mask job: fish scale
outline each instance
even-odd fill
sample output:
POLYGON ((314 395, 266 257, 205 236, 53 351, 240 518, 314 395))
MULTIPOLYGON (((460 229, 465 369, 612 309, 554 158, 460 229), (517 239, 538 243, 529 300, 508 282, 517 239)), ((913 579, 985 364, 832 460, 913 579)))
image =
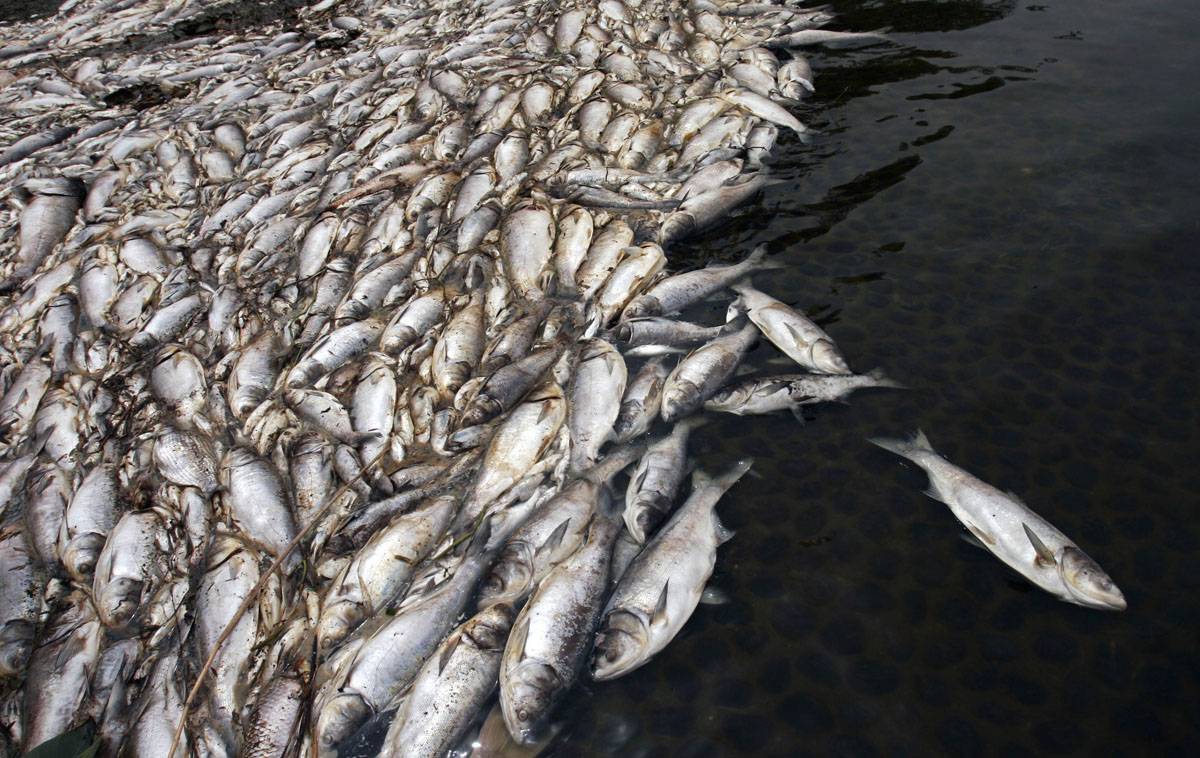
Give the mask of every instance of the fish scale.
MULTIPOLYGON (((720 298, 763 258, 667 275, 673 243, 723 221, 768 184, 763 160, 781 128, 807 131, 787 106, 812 92, 813 72, 795 45, 874 42, 879 37, 820 31, 830 16, 784 4, 510 0, 481 4, 364 1, 332 18, 332 2, 255 18, 234 4, 218 35, 186 37, 152 50, 138 39, 177 39, 179 30, 212 22, 204 2, 78 0, 53 17, 17 24, 3 53, 10 70, 34 72, 0 87, 0 189, 16 231, 0 241, 0 414, 4 501, 0 635, 1 693, 24 698, 24 725, 0 715, 25 752, 88 714, 102 714, 107 751, 136 757, 168 755, 175 723, 188 722, 175 754, 332 755, 370 715, 400 710, 388 739, 388 755, 441 754, 464 736, 496 688, 516 692, 499 658, 517 609, 497 600, 534 592, 586 599, 570 654, 548 665, 566 692, 592 644, 591 629, 625 566, 638 577, 656 556, 633 558, 639 540, 661 550, 686 515, 651 533, 670 508, 696 418, 680 422, 666 472, 634 477, 629 516, 639 533, 593 518, 622 506, 612 492, 659 413, 672 421, 692 413, 732 375, 759 328, 641 318, 720 298), (49 591, 46 629, 74 628, 30 657, 33 604, 49 591), (639 371, 639 354, 707 342, 669 376, 661 358, 639 371), (21 683, 23 673, 47 671, 51 651, 66 664, 51 694, 21 683), (89 703, 88 676, 109 649, 122 665, 103 665, 107 703, 89 703), (620 560, 585 581, 577 565, 617 544, 620 560), (119 649, 102 624, 149 643, 119 649), (637 515, 641 487, 653 487, 653 516, 637 515), (485 610, 460 624, 480 600, 475 581, 487 575, 485 610), (83 512, 102 476, 105 496, 83 512), (386 642, 407 639, 403 661, 386 642), (93 578, 90 556, 107 539, 93 578)), ((708 540, 676 547, 695 581, 637 600, 637 613, 654 616, 660 599, 672 633, 632 653, 641 665, 686 623, 724 533, 706 519, 708 540)), ((789 355, 791 344, 744 288, 750 319, 789 355)), ((705 493, 704 518, 745 465, 705 493)), ((619 638, 620 616, 600 643, 602 659, 619 638)), ((544 738, 533 733, 506 716, 519 742, 544 738)))

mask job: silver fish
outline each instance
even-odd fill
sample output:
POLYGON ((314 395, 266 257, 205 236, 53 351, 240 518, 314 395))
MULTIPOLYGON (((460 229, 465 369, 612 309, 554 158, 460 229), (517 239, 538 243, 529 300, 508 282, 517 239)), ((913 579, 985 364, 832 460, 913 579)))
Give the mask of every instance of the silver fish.
POLYGON ((745 354, 757 339, 758 329, 752 324, 748 323, 737 332, 720 337, 693 351, 678 364, 668 377, 664 385, 661 415, 664 421, 675 421, 697 409, 723 385, 739 364, 745 354))
POLYGON ((103 635, 101 626, 94 616, 86 599, 77 594, 70 597, 68 609, 56 617, 52 626, 45 633, 46 644, 38 648, 30 661, 28 678, 40 686, 24 687, 23 722, 22 745, 29 750, 69 730, 88 692, 89 683, 97 662, 103 635))
POLYGON ((150 581, 156 572, 155 565, 160 557, 157 538, 162 529, 162 521, 153 511, 126 513, 114 527, 96 561, 93 588, 97 616, 106 626, 119 630, 128 626, 142 605, 142 598, 148 594, 150 581))
POLYGON ((687 443, 692 431, 707 421, 701 417, 693 417, 676 423, 671 434, 650 444, 632 474, 626 493, 623 516, 628 533, 639 543, 644 543, 670 512, 687 471, 687 443))
POLYGON ((595 642, 592 675, 598 682, 618 678, 645 664, 673 639, 693 613, 715 565, 716 548, 732 536, 721 524, 714 510, 717 502, 750 468, 751 460, 737 462, 729 471, 712 480, 701 470, 693 474, 693 490, 688 499, 630 565, 606 606, 600 632, 595 642))
MULTIPOLYGON (((281 556, 297 534, 297 527, 288 490, 282 477, 271 463, 245 447, 233 447, 226 453, 221 463, 219 480, 223 488, 222 499, 233 523, 241 534, 260 545, 275 557, 281 556)), ((289 571, 299 561, 299 554, 292 552, 285 563, 285 571, 289 571)))
POLYGON ((315 740, 322 751, 336 750, 370 716, 382 710, 416 675, 425 661, 436 649, 472 596, 488 562, 480 553, 487 537, 482 534, 472 544, 466 554, 452 561, 450 567, 435 564, 418 582, 392 618, 358 646, 346 666, 337 688, 328 699, 317 703, 315 711, 315 740))
POLYGON ((613 427, 618 415, 627 380, 627 371, 624 361, 614 347, 603 339, 595 338, 584 343, 570 393, 569 422, 571 436, 570 473, 577 473, 593 465, 598 458, 600 448, 614 436, 613 427))
POLYGON ((871 438, 870 442, 912 461, 927 472, 931 484, 926 494, 944 503, 983 547, 1037 586, 1064 601, 1091 608, 1120 611, 1127 609, 1127 602, 1120 590, 1106 573, 1069 538, 1034 512, 1014 495, 1003 493, 946 460, 934 451, 924 433, 918 430, 910 440, 871 438))
POLYGON ((609 585, 609 564, 620 525, 611 513, 598 513, 592 520, 588 537, 575 553, 545 576, 516 619, 502 658, 500 670, 500 703, 508 730, 520 744, 537 742, 545 722, 582 672, 609 585))
POLYGON ((482 610, 453 631, 417 675, 386 736, 381 758, 412 758, 443 755, 458 742, 495 689, 505 644, 515 613, 511 605, 498 604, 482 610))
POLYGON ((901 384, 889 379, 881 371, 877 370, 863 375, 828 375, 794 374, 751 379, 718 391, 704 405, 705 409, 733 413, 738 415, 763 414, 787 410, 797 414, 801 405, 839 401, 858 389, 878 387, 885 388, 904 388, 901 384))
POLYGON ((733 288, 741 297, 732 307, 745 309, 748 316, 762 331, 772 343, 800 365, 819 373, 848 375, 852 373, 836 344, 820 327, 782 302, 753 288, 749 282, 735 284, 733 288))
POLYGON ((457 505, 457 497, 441 495, 412 512, 399 515, 384 529, 375 534, 359 551, 326 592, 317 632, 318 646, 323 650, 332 650, 364 619, 380 612, 404 590, 417 566, 427 557, 446 532, 457 505))
POLYGON ((33 650, 41 596, 46 578, 38 567, 24 530, 18 522, 0 529, 0 675, 18 677, 23 675, 33 650))
POLYGON ((91 470, 76 489, 65 512, 58 540, 58 551, 63 565, 75 581, 88 582, 108 536, 118 520, 118 500, 120 496, 120 487, 115 470, 107 465, 100 465, 91 470))
POLYGON ((760 245, 743 262, 729 266, 712 266, 667 277, 655 284, 644 294, 637 297, 625 307, 621 314, 622 320, 634 318, 675 313, 740 280, 755 270, 772 265, 766 259, 766 245, 760 245))

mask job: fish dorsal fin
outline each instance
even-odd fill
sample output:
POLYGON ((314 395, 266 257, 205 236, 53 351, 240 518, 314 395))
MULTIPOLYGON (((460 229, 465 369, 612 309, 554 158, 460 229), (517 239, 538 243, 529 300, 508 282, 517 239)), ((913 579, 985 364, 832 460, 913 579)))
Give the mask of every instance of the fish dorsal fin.
POLYGON ((651 618, 651 626, 665 624, 667 621, 667 606, 669 590, 669 578, 664 584, 651 618))
POLYGON ((557 550, 561 544, 571 522, 570 517, 559 524, 542 545, 537 549, 536 554, 540 556, 544 553, 548 553, 557 550))
POLYGON ((1047 567, 1054 566, 1056 563, 1053 553, 1049 549, 1025 523, 1021 523, 1025 533, 1037 553, 1037 564, 1047 567))
POLYGON ((455 632, 443 647, 438 664, 438 674, 440 677, 444 670, 446 665, 461 641, 462 635, 461 630, 455 632))
POLYGON ((1012 490, 1008 489, 1005 494, 1012 499, 1021 504, 1025 505, 1024 501, 1012 490))

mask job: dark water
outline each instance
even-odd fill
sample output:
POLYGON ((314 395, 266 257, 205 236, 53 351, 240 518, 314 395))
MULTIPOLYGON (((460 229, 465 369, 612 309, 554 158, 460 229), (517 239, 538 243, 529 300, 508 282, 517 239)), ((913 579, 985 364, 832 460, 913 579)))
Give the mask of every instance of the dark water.
MULTIPOLYGON (((860 392, 849 406, 819 407, 802 427, 789 416, 745 420, 728 416, 696 435, 710 465, 749 452, 762 479, 742 481, 720 509, 737 536, 720 551, 714 583, 734 598, 725 606, 703 606, 663 655, 625 680, 597 687, 575 699, 556 756, 1200 755, 1200 674, 1196 513, 1200 483, 1200 365, 1200 98, 1198 94, 1200 4, 1178 0, 1134 4, 1061 0, 1038 5, 965 2, 834 2, 847 29, 894 28, 893 45, 816 55, 819 94, 805 115, 821 132, 808 149, 785 136, 777 171, 785 181, 767 192, 757 208, 685 248, 690 255, 739 257, 762 241, 791 266, 756 278, 759 287, 822 316, 855 368, 882 367, 913 390, 860 392), (990 555, 958 539, 962 529, 944 506, 923 495, 924 474, 863 441, 868 435, 903 435, 920 426, 943 454, 996 486, 1015 491, 1098 560, 1125 591, 1130 609, 1115 615, 1064 604, 1025 583, 990 555)), ((774 348, 759 346, 754 368, 777 371, 774 348)))
POLYGON ((61 0, 0 0, 0 22, 20 22, 52 16, 61 4, 61 0))
MULTIPOLYGON (((750 453, 760 477, 739 483, 720 510, 737 537, 721 549, 713 583, 733 599, 723 606, 703 606, 659 658, 622 681, 584 687, 565 708, 563 731, 549 753, 556 756, 1200 755, 1200 692, 1198 539, 1200 310, 1200 98, 1194 81, 1200 68, 1200 4, 1184 0, 1127 3, 1060 0, 1037 4, 961 2, 833 2, 845 29, 892 28, 891 44, 813 55, 820 96, 800 114, 819 132, 808 147, 785 134, 775 169, 782 181, 722 230, 706 234, 678 251, 681 259, 739 258, 762 241, 789 267, 758 276, 757 285, 823 320, 856 369, 881 367, 912 390, 860 392, 850 404, 817 408, 802 427, 792 417, 718 418, 694 437, 708 467, 750 453), (924 474, 864 442, 866 436, 903 434, 922 426, 940 451, 990 483, 1016 492, 1099 561, 1125 591, 1131 609, 1112 615, 1064 604, 1029 586, 989 555, 958 539, 962 530, 944 506, 922 495, 924 474)), ((751 355, 757 371, 788 371, 764 344, 751 355)), ((717 322, 722 304, 690 315, 717 322)))

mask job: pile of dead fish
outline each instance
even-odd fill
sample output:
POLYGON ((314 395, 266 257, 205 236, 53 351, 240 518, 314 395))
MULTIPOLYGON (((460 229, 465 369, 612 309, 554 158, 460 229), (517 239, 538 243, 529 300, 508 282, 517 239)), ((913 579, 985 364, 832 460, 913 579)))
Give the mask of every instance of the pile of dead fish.
POLYGON ((555 706, 580 677, 609 680, 634 670, 664 648, 693 614, 725 533, 713 508, 750 462, 711 477, 698 470, 680 497, 697 410, 764 413, 842 397, 858 387, 889 385, 880 374, 852 375, 831 338, 799 312, 753 287, 749 274, 769 265, 761 249, 735 264, 667 274, 670 244, 720 221, 759 192, 779 131, 806 132, 789 108, 813 91, 813 74, 797 47, 856 38, 822 29, 827 13, 765 2, 537 2, 533 0, 320 3, 299 12, 298 23, 187 37, 184 23, 231 4, 145 0, 81 0, 48 20, 5 29, 0 77, 0 422, 5 430, 0 471, 0 722, 11 747, 27 750, 92 718, 106 755, 334 755, 375 728, 386 755, 443 755, 476 727, 496 697, 510 738, 528 745, 550 733, 555 706), (796 362, 801 373, 728 383, 760 335, 796 362), (735 295, 726 323, 704 326, 671 318, 693 305, 735 295))

